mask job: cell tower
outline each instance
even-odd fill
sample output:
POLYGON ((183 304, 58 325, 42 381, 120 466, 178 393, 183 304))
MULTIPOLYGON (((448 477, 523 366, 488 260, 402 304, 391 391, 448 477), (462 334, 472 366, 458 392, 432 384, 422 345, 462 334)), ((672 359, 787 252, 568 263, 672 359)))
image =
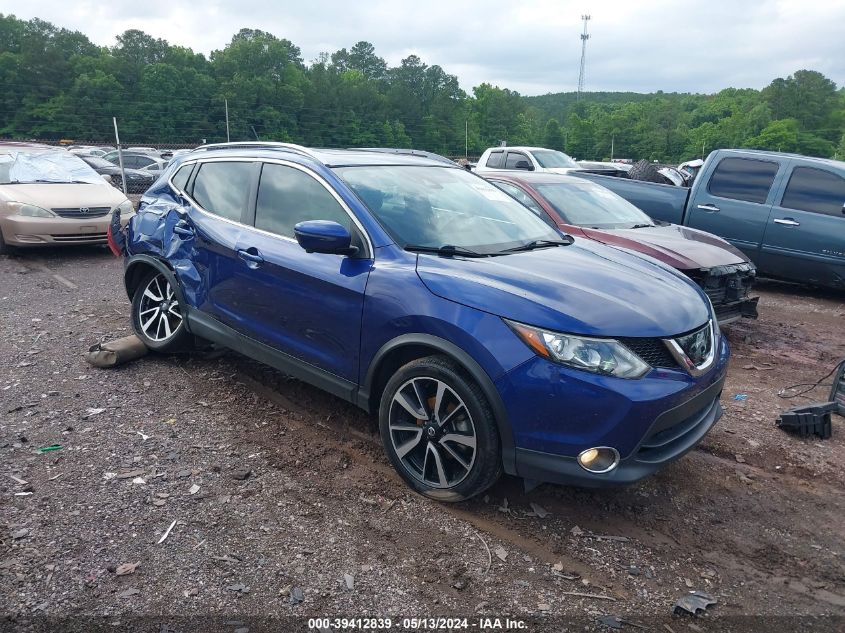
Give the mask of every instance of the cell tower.
POLYGON ((588 33, 588 22, 592 17, 589 15, 582 15, 583 25, 583 32, 581 35, 582 46, 579 77, 578 82, 577 95, 576 99, 580 100, 584 86, 585 70, 586 47, 587 41, 590 37, 588 33))

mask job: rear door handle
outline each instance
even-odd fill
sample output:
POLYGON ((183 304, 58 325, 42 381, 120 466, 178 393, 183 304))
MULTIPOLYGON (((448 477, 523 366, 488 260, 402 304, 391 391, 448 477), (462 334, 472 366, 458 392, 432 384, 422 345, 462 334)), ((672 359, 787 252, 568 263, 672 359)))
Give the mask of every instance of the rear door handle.
POLYGON ((258 250, 252 247, 249 249, 241 249, 237 250, 237 253, 240 258, 245 261, 250 268, 256 268, 265 261, 258 250))
POLYGON ((791 218, 777 218, 772 221, 775 223, 787 226, 800 226, 800 223, 796 221, 791 218))
POLYGON ((175 224, 173 228, 173 232, 178 235, 185 238, 190 238, 194 236, 194 232, 186 222, 180 221, 175 224))
POLYGON ((720 211, 719 208, 711 204, 698 204, 697 207, 699 209, 709 213, 716 213, 720 211))

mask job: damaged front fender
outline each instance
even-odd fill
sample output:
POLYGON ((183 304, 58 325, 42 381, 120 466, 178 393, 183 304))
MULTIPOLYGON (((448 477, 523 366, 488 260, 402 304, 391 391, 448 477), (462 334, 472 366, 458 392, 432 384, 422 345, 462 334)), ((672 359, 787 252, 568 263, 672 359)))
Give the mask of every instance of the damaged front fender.
POLYGON ((194 238, 179 231, 179 226, 185 224, 185 211, 180 205, 168 202, 159 202, 146 205, 129 221, 124 251, 126 255, 124 282, 130 299, 146 269, 151 266, 171 277, 170 281, 177 290, 180 302, 186 307, 200 305, 206 293, 204 278, 194 263, 201 259, 196 257, 194 238))

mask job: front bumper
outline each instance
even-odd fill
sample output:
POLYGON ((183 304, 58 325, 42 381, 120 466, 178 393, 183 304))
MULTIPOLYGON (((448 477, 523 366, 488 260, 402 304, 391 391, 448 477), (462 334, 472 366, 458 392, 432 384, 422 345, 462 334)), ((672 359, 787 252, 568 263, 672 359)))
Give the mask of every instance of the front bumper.
POLYGON ((720 325, 725 325, 744 317, 756 319, 758 315, 757 308, 759 297, 749 297, 750 292, 756 278, 756 270, 752 263, 742 263, 692 271, 685 271, 704 291, 710 299, 720 325))
POLYGON ((692 449, 721 417, 722 410, 718 400, 723 388, 730 353, 724 336, 720 336, 715 361, 707 373, 695 377, 678 367, 659 366, 657 357, 650 361, 654 369, 639 380, 627 380, 577 371, 536 357, 515 368, 495 382, 506 406, 515 445, 515 474, 530 479, 589 487, 614 486, 630 484, 659 470, 692 449), (616 449, 621 457, 619 465, 608 473, 592 473, 579 466, 575 458, 585 449, 604 446, 616 449))
POLYGON ((719 399, 724 382, 723 378, 695 397, 658 417, 634 454, 620 461, 619 465, 609 473, 595 474, 582 469, 575 458, 520 448, 516 449, 516 469, 519 475, 527 479, 592 488, 623 486, 632 484, 656 472, 690 451, 709 431, 721 417, 723 412, 719 399))
MULTIPOLYGON (((19 247, 57 245, 92 244, 105 244, 107 240, 107 232, 111 217, 111 213, 94 218, 76 219, 56 217, 52 218, 27 217, 15 215, 0 218, 0 231, 6 244, 19 247)), ((127 214, 122 223, 124 227, 133 214, 127 214)))

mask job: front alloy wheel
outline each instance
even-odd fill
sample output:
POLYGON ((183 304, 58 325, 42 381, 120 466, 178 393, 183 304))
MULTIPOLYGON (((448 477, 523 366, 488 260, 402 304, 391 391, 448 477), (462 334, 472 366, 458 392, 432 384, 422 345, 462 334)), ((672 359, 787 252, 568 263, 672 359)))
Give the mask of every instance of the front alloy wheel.
POLYGON ((451 488, 463 481, 470 472, 475 461, 477 446, 475 427, 464 401, 445 383, 430 376, 410 379, 396 392, 391 403, 389 425, 392 447, 408 472, 425 484, 434 488, 451 488))
POLYGON ((496 481, 502 472, 500 444, 495 418, 481 388, 454 362, 443 356, 431 356, 412 361, 399 369, 388 382, 384 389, 379 410, 379 421, 383 444, 393 466, 409 485, 422 494, 441 501, 461 501, 480 493, 496 481))

